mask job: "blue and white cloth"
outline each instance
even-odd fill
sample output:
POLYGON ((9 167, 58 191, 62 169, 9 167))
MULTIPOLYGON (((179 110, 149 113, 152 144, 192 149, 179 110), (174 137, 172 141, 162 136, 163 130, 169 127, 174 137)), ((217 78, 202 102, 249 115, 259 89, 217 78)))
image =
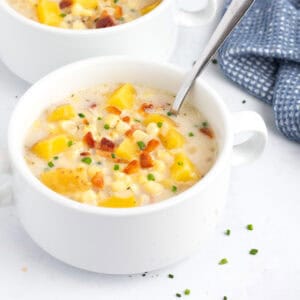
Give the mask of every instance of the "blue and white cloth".
MULTIPOLYGON (((245 17, 227 40, 219 52, 219 60, 221 68, 227 77, 253 95, 273 106, 274 113, 277 127, 284 135, 290 139, 300 143, 300 0, 256 0, 256 1, 245 17)), ((227 4, 231 1, 227 0, 227 4)))

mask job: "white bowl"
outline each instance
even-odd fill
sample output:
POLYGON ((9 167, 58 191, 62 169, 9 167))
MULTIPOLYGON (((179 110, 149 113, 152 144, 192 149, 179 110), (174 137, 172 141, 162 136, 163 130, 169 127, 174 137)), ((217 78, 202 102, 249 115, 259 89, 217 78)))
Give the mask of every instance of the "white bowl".
MULTIPOLYGON (((32 83, 48 73, 63 65, 82 59, 94 56, 109 55, 126 55, 159 61, 167 59, 172 52, 176 41, 177 28, 174 16, 176 0, 164 0, 158 7, 148 14, 128 23, 108 28, 84 30, 75 30, 50 27, 28 19, 10 7, 6 0, 0 0, 0 57, 10 70, 23 79, 32 83)), ((177 11, 179 22, 192 26, 202 26, 199 30, 199 34, 205 33, 206 38, 213 29, 219 11, 222 6, 223 0, 209 0, 209 4, 205 10, 196 13, 177 11)))
POLYGON ((198 79, 191 93, 191 102, 204 113, 215 131, 219 149, 218 158, 212 169, 202 180, 186 191, 163 202, 142 207, 123 209, 115 209, 90 206, 73 201, 52 191, 42 184, 31 172, 24 159, 24 138, 33 122, 45 108, 77 90, 107 82, 127 82, 138 83, 176 93, 184 76, 184 71, 173 66, 120 57, 103 57, 78 62, 62 68, 45 77, 30 88, 20 100, 13 113, 9 128, 9 152, 12 164, 14 197, 19 217, 25 229, 35 242, 46 251, 58 259, 77 267, 92 271, 111 274, 128 274, 154 270, 170 265, 188 256, 197 249, 204 246, 207 239, 213 232, 225 203, 231 165, 244 163, 255 159, 264 149, 267 135, 264 123, 260 116, 253 112, 244 112, 231 115, 220 96, 205 82, 198 79), (234 133, 249 131, 254 133, 252 137, 242 145, 233 147, 234 133))

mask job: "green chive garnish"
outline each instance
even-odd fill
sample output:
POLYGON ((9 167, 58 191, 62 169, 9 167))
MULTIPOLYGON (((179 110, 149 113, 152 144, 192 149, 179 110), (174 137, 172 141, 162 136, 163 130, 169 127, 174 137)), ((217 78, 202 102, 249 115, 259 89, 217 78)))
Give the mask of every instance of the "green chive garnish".
POLYGON ((51 168, 55 167, 54 166, 54 164, 51 160, 49 163, 48 161, 48 166, 51 168))
POLYGON ((185 295, 190 295, 190 290, 189 289, 185 289, 184 292, 185 295))
POLYGON ((176 193, 175 192, 177 191, 177 187, 176 186, 172 186, 172 190, 171 188, 172 192, 176 193))
POLYGON ((111 155, 112 158, 116 158, 116 156, 113 152, 111 155))
POLYGON ((227 300, 227 296, 225 296, 224 295, 223 300, 227 300))
POLYGON ((85 157, 81 159, 82 162, 88 164, 89 166, 92 162, 92 159, 89 157, 85 157))
POLYGON ((231 234, 231 230, 227 229, 225 232, 225 235, 229 236, 231 234))
POLYGON ((67 16, 66 15, 65 13, 61 13, 60 16, 61 17, 63 18, 67 16))
POLYGON ((168 278, 173 279, 174 277, 174 275, 172 274, 168 274, 168 278))
POLYGON ((146 146, 144 142, 142 141, 138 141, 137 144, 140 150, 144 150, 146 146))
POLYGON ((141 123, 141 120, 138 119, 134 119, 135 122, 141 123))
POLYGON ((109 130, 110 128, 111 127, 107 124, 104 124, 104 129, 109 130))
POLYGON ((188 136, 191 137, 195 136, 194 135, 194 133, 193 132, 189 132, 188 136))
POLYGON ((168 112, 167 113, 168 116, 172 116, 174 114, 170 111, 168 112))
POLYGON ((228 260, 225 258, 224 258, 219 261, 219 265, 223 265, 228 263, 228 260))
POLYGON ((250 255, 256 255, 258 253, 258 249, 251 249, 249 252, 250 255))
POLYGON ((52 158, 55 160, 58 160, 59 158, 60 157, 56 156, 52 158))
POLYGON ((67 147, 71 147, 73 145, 73 141, 68 141, 67 145, 69 146, 67 147))
POLYGON ((117 171, 120 169, 119 165, 115 164, 117 165, 114 165, 114 170, 117 171))
POLYGON ((181 294, 180 293, 176 293, 176 297, 180 298, 181 296, 181 294))
POLYGON ((98 117, 97 120, 102 120, 102 118, 100 117, 98 117))
POLYGON ((163 122, 158 122, 157 124, 158 128, 162 128, 163 124, 163 122))
POLYGON ((155 176, 153 174, 150 173, 147 175, 147 179, 150 181, 155 181, 155 176))
POLYGON ((252 224, 248 224, 246 228, 248 229, 246 230, 253 231, 254 228, 252 224))
POLYGON ((81 118, 85 118, 85 115, 83 113, 79 113, 78 116, 81 118))
POLYGON ((204 127, 208 127, 208 122, 206 121, 202 123, 203 128, 204 127))
POLYGON ((183 166, 183 162, 182 161, 178 161, 180 162, 177 162, 178 166, 183 166))

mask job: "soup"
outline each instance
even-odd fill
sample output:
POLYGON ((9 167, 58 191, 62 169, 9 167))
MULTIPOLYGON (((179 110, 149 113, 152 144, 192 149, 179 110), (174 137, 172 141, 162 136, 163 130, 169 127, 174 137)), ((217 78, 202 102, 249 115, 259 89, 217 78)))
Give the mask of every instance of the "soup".
POLYGON ((142 16, 148 13, 157 7, 161 2, 161 0, 8 0, 11 6, 20 13, 26 17, 46 25, 69 29, 92 29, 109 27, 129 22, 142 16))
POLYGON ((33 124, 27 135, 25 143, 25 158, 30 169, 39 180, 50 189, 73 200, 96 206, 123 208, 142 206, 163 201, 186 190, 203 178, 215 163, 217 152, 217 145, 214 133, 205 117, 190 104, 184 105, 179 116, 174 116, 169 110, 175 96, 167 92, 140 85, 123 84, 102 84, 70 95, 58 104, 48 108, 33 124))

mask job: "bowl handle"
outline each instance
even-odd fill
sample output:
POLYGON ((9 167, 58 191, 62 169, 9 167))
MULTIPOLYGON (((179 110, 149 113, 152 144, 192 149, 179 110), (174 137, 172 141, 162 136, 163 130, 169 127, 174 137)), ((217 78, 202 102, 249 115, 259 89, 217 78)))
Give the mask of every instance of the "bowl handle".
POLYGON ((237 166, 252 162, 256 160, 263 152, 266 146, 268 138, 267 129, 265 123, 263 119, 260 115, 255 112, 249 111, 233 113, 233 126, 234 134, 237 135, 243 133, 248 133, 253 134, 247 140, 233 147, 233 155, 232 162, 233 166, 237 166))
POLYGON ((12 176, 11 178, 9 159, 7 153, 7 151, 3 149, 0 149, 0 207, 2 207, 12 205, 12 191, 11 186, 12 188, 12 176))
POLYGON ((178 25, 189 27, 204 26, 208 26, 212 27, 211 30, 213 30, 214 24, 215 26, 221 14, 222 8, 223 8, 224 0, 207 0, 208 3, 206 7, 202 9, 195 11, 189 11, 184 9, 177 6, 176 19, 178 25))

